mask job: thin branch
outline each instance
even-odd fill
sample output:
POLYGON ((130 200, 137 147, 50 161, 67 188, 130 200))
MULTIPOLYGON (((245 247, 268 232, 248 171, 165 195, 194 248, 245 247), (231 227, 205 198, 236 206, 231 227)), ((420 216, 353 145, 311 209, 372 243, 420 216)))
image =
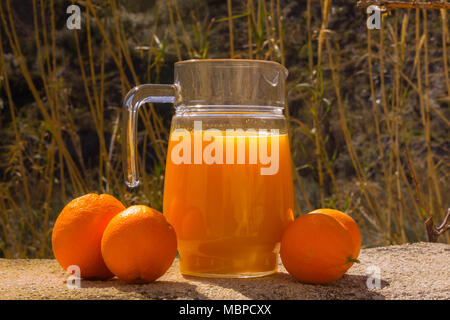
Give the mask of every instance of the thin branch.
POLYGON ((372 5, 381 6, 387 9, 399 9, 408 8, 415 9, 413 8, 426 9, 450 9, 450 2, 429 2, 431 1, 423 2, 417 2, 413 1, 409 2, 401 1, 365 0, 361 0, 357 2, 357 7, 361 8, 368 7, 372 5))
POLYGON ((439 235, 446 231, 446 230, 450 228, 450 209, 449 207, 447 214, 444 219, 443 223, 438 227, 437 226, 437 230, 439 235))
POLYGON ((431 242, 437 242, 438 237, 450 228, 450 207, 441 225, 437 227, 434 226, 434 223, 431 216, 425 221, 426 228, 428 236, 428 240, 431 242))

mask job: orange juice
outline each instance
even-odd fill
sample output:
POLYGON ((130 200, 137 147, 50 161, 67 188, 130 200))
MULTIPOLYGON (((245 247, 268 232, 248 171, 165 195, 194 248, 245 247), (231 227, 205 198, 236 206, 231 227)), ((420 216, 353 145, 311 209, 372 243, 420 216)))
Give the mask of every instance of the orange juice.
POLYGON ((195 142, 195 135, 205 138, 207 131, 196 132, 192 131, 173 139, 173 131, 168 148, 164 192, 164 215, 176 230, 180 260, 180 270, 183 274, 214 277, 253 277, 276 272, 278 263, 277 258, 281 236, 286 227, 293 219, 293 191, 290 154, 287 134, 270 134, 262 135, 238 132, 231 134, 220 131, 209 133, 207 141, 195 142), (189 148, 179 153, 180 141, 184 138, 188 138, 189 148), (261 156, 261 149, 272 156, 272 161, 277 158, 277 165, 269 164, 267 158, 261 156), (177 156, 192 160, 179 163, 177 156), (211 143, 215 143, 215 149, 211 150, 211 143), (201 150, 194 150, 197 143, 201 150), (272 172, 267 171, 272 166, 272 172))

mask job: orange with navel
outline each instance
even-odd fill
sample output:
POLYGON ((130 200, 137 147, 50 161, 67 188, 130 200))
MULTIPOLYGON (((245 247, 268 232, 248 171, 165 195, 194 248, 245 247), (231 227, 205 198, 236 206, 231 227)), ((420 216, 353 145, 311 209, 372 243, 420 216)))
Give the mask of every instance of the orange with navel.
POLYGON ((165 273, 172 264, 177 252, 177 241, 175 232, 173 228, 161 213, 149 207, 142 205, 136 205, 128 208, 117 215, 111 220, 104 232, 101 245, 101 249, 104 260, 108 268, 120 279, 127 282, 136 283, 144 283, 154 281, 165 273))
POLYGON ((322 284, 328 283, 339 279, 350 268, 353 262, 357 262, 352 237, 347 229, 333 217, 322 213, 306 214, 298 218, 288 226, 283 235, 281 242, 280 254, 283 264, 288 272, 299 281, 307 283, 322 284))
POLYGON ((75 199, 66 205, 58 217, 55 223, 52 234, 52 247, 55 258, 65 270, 72 265, 77 265, 80 269, 80 275, 83 278, 98 279, 106 279, 113 276, 104 263, 101 253, 101 241, 103 233, 107 225, 114 216, 125 209, 122 203, 111 195, 105 194, 100 195, 91 193, 75 199))

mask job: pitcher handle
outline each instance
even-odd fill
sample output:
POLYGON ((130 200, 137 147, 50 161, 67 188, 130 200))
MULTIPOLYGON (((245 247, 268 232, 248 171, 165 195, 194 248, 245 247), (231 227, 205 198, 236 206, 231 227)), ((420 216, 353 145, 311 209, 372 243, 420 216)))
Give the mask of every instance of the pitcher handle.
POLYGON ((155 84, 143 84, 135 87, 128 92, 124 100, 123 105, 122 132, 122 144, 123 166, 125 177, 125 184, 131 188, 137 187, 139 184, 137 148, 137 137, 138 111, 142 104, 147 103, 174 103, 177 90, 175 85, 155 84))

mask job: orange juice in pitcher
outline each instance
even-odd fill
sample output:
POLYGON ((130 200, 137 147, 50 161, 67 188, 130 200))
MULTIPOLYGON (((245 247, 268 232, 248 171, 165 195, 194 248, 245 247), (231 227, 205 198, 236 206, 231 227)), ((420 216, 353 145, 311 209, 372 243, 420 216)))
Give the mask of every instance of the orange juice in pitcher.
MULTIPOLYGON (((164 214, 176 230, 180 255, 180 269, 182 273, 194 275, 248 276, 275 272, 277 265, 277 252, 282 233, 287 225, 293 218, 291 172, 288 138, 286 134, 230 133, 217 131, 211 135, 211 142, 202 142, 202 163, 179 163, 176 144, 184 143, 171 138, 169 144, 165 178, 164 201, 164 214), (270 158, 262 159, 257 152, 265 148, 272 153, 270 158), (207 147, 212 144, 216 144, 214 152, 220 155, 208 153, 207 147), (270 147, 276 144, 279 152, 276 160, 274 152, 270 147)), ((191 156, 195 153, 193 139, 195 134, 189 133, 191 140, 191 156)), ((200 131, 200 136, 205 136, 208 132, 200 131)))
POLYGON ((175 85, 145 85, 135 88, 127 95, 124 124, 124 160, 127 184, 131 187, 138 186, 136 155, 136 124, 138 107, 145 102, 173 102, 176 107, 169 140, 165 173, 163 213, 174 228, 177 235, 181 274, 210 277, 253 277, 266 275, 277 271, 279 245, 283 231, 293 219, 293 189, 289 143, 283 111, 284 103, 284 84, 287 73, 285 68, 274 62, 250 60, 199 60, 180 62, 175 65, 175 85))

